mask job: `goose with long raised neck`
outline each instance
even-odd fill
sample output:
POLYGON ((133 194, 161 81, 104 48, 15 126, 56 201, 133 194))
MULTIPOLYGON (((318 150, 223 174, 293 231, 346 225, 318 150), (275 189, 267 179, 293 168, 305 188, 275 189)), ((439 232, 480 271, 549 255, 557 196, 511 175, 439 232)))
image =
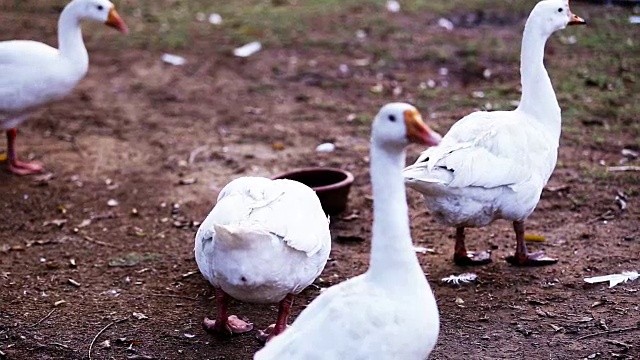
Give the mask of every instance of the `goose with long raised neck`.
POLYGON ((106 0, 72 0, 63 10, 58 21, 58 49, 37 41, 18 40, 4 41, 0 42, 0 129, 6 130, 7 140, 7 159, 9 171, 17 175, 25 175, 43 172, 43 167, 41 163, 20 161, 17 156, 16 145, 17 127, 23 122, 37 109, 48 103, 62 98, 70 93, 87 72, 89 63, 88 54, 83 41, 80 24, 83 19, 104 23, 119 30, 124 33, 128 33, 128 28, 116 11, 113 4, 106 0))
POLYGON ((497 219, 512 220, 517 242, 515 254, 506 258, 512 265, 533 266, 553 264, 558 261, 541 252, 529 253, 524 241, 524 221, 533 211, 539 201, 541 193, 556 165, 561 127, 561 112, 549 77, 543 63, 545 42, 554 32, 570 25, 585 24, 584 20, 572 13, 566 0, 543 0, 536 4, 526 22, 523 36, 521 54, 521 70, 522 96, 518 107, 512 111, 474 112, 456 122, 442 140, 439 146, 426 149, 413 165, 406 168, 403 172, 407 186, 422 193, 427 207, 433 216, 445 224, 456 228, 455 239, 454 262, 460 265, 477 265, 491 262, 489 252, 468 252, 465 245, 465 228, 486 226, 497 219))
POLYGON ((219 335, 238 334, 252 330, 253 324, 227 313, 227 302, 230 297, 249 303, 279 303, 279 310, 276 323, 259 332, 257 338, 265 341, 281 333, 286 327, 294 296, 312 283, 321 273, 328 259, 331 247, 331 239, 328 219, 316 194, 311 188, 299 182, 286 179, 273 180, 260 177, 242 177, 232 181, 221 190, 216 204, 199 228, 195 238, 195 256, 200 272, 215 287, 216 320, 205 319, 203 323, 205 328, 219 335))
POLYGON ((405 148, 411 142, 432 146, 438 143, 440 136, 425 125, 415 107, 404 103, 392 103, 383 106, 373 121, 370 156, 370 168, 374 214, 370 265, 367 272, 327 289, 304 310, 290 327, 255 354, 254 360, 289 359, 293 360, 302 359, 340 360, 347 359, 388 359, 421 360, 426 359, 434 347, 439 333, 439 314, 434 296, 414 251, 411 241, 405 189, 402 173, 405 162, 405 148))

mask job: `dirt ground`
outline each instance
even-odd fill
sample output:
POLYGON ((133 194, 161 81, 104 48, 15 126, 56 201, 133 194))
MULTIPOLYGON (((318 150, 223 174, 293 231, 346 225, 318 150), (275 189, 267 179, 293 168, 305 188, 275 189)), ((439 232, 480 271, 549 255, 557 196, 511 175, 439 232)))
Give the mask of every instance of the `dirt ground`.
MULTIPOLYGON (((382 10, 366 6, 350 9, 350 16, 315 20, 306 40, 270 46, 248 59, 234 58, 228 50, 236 46, 228 36, 194 34, 189 46, 175 51, 189 61, 183 68, 161 63, 162 50, 122 45, 119 34, 88 25, 84 28, 91 60, 90 70, 73 95, 41 112, 19 129, 18 145, 24 155, 46 163, 48 176, 20 178, 0 171, 0 359, 87 359, 92 344, 91 359, 248 359, 261 345, 250 333, 228 339, 216 339, 201 328, 201 318, 214 314, 213 290, 197 271, 192 249, 195 231, 214 204, 218 192, 230 179, 245 175, 269 176, 291 168, 319 165, 335 166, 352 171, 356 177, 347 212, 332 220, 333 236, 357 236, 363 241, 333 243, 331 258, 320 278, 295 300, 295 316, 318 295, 321 289, 366 271, 372 218, 367 156, 370 118, 387 101, 415 102, 431 125, 443 134, 458 118, 493 101, 511 109, 510 100, 518 100, 518 51, 525 12, 498 12, 473 22, 458 11, 453 32, 437 26, 438 15, 427 12, 375 18, 392 25, 366 28, 367 40, 354 35, 364 18, 382 10), (472 65, 463 45, 489 39, 499 39, 509 57, 480 50, 472 65), (335 153, 315 153, 316 145, 328 141, 337 144, 335 153), (334 36, 333 28, 338 22, 345 30, 334 36), (431 52, 435 40, 439 52, 431 52)), ((638 47, 597 50, 580 42, 589 32, 614 31, 597 21, 584 28, 567 30, 579 40, 569 46, 557 35, 549 41, 546 62, 566 118, 559 164, 537 208, 526 224, 529 233, 543 235, 546 241, 529 245, 561 260, 557 265, 534 269, 510 267, 503 259, 514 250, 515 240, 509 223, 502 221, 486 228, 467 231, 469 249, 493 249, 494 263, 473 269, 452 265, 453 231, 435 222, 425 210, 417 193, 408 190, 414 243, 431 251, 418 255, 437 298, 441 315, 441 335, 431 359, 640 359, 640 280, 608 288, 605 284, 589 285, 582 278, 640 269, 639 172, 606 172, 603 165, 619 165, 622 149, 640 150, 637 122, 638 87, 633 71, 638 71, 638 47), (585 94, 612 91, 606 81, 601 88, 571 69, 582 67, 632 80, 614 84, 621 92, 599 108, 589 104, 585 94), (440 278, 469 271, 477 272, 478 281, 458 286, 442 283, 440 278), (602 70, 590 59, 610 53, 616 60, 602 70)), ((3 11, 0 18, 1 39, 32 38, 55 44, 54 27, 57 9, 41 5, 42 12, 3 11)), ((613 23, 635 42, 640 40, 637 26, 625 24, 633 10, 574 3, 574 11, 587 18, 623 19, 613 23)), ((229 310, 250 319, 260 329, 273 322, 278 307, 236 303, 229 310)), ((421 148, 410 147, 407 161, 414 160, 421 148)), ((131 26, 137 19, 124 16, 131 26)))

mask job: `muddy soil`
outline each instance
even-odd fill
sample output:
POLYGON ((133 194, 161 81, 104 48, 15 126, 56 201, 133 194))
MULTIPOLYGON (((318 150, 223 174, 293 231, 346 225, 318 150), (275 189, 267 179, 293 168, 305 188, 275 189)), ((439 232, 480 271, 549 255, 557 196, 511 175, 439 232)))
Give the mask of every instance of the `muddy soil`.
MULTIPOLYGON (((294 316, 319 294, 319 290, 366 271, 372 218, 368 161, 369 120, 381 105, 392 100, 416 102, 433 128, 444 133, 458 118, 484 105, 485 100, 471 97, 471 89, 505 86, 513 90, 508 97, 518 99, 518 59, 480 59, 481 68, 494 69, 489 81, 455 58, 447 59, 448 75, 440 73, 443 61, 420 55, 430 44, 430 35, 421 31, 421 24, 436 24, 437 16, 425 14, 400 16, 393 21, 404 30, 398 35, 377 34, 376 40, 388 54, 386 61, 357 66, 353 60, 369 56, 355 37, 332 46, 307 46, 303 43, 268 48, 243 61, 212 45, 207 39, 193 38, 193 46, 179 51, 189 62, 182 68, 160 63, 160 51, 102 45, 119 35, 108 32, 88 41, 91 69, 72 96, 43 110, 18 130, 21 154, 45 163, 48 177, 17 177, 0 171, 0 359, 87 359, 91 345, 91 359, 248 359, 262 345, 250 334, 221 340, 203 331, 200 320, 215 313, 212 288, 197 272, 192 250, 195 231, 214 204, 218 192, 230 179, 245 175, 269 176, 293 168, 319 165, 336 166, 355 173, 348 211, 332 220, 333 235, 360 237, 362 241, 333 243, 331 258, 320 278, 296 299, 294 316), (423 97, 421 83, 430 79, 448 84, 423 97), (315 153, 315 146, 330 141, 338 147, 333 153, 315 153), (350 65, 347 72, 340 71, 341 63, 350 65)), ((598 177, 591 169, 601 161, 616 165, 622 148, 638 143, 632 134, 604 135, 605 142, 591 143, 589 137, 563 137, 559 164, 537 209, 526 223, 528 233, 542 235, 546 241, 529 245, 561 260, 557 265, 532 269, 511 267, 503 259, 514 250, 515 240, 509 222, 498 222, 484 229, 470 229, 466 235, 470 249, 492 249, 494 263, 478 268, 462 268, 452 264, 452 230, 435 222, 422 205, 419 194, 408 190, 414 244, 430 250, 418 255, 438 300, 443 328, 432 359, 640 359, 640 282, 631 282, 609 289, 605 284, 587 285, 582 278, 640 269, 640 212, 637 200, 639 173, 615 173, 598 177), (470 271, 478 273, 478 281, 458 286, 440 282, 443 277, 470 271), (624 192, 628 207, 622 211, 613 199, 624 192)), ((3 38, 34 38, 56 43, 50 25, 56 16, 9 12, 1 15, 3 38)), ((518 48, 524 14, 502 16, 505 21, 466 25, 455 31, 471 41, 480 34, 478 26, 518 48)), ((589 54, 578 44, 567 47, 552 38, 546 60, 550 71, 589 54)), ((275 320, 277 307, 233 302, 230 310, 264 328, 275 320)), ((578 133, 600 131, 600 126, 577 121, 578 133)), ((563 110, 578 106, 572 97, 560 97, 563 110)), ((581 3, 582 12, 621 11, 594 7, 581 3)), ((411 146, 407 161, 414 161, 421 148, 411 146)), ((444 29, 429 25, 431 33, 445 33, 444 29)))

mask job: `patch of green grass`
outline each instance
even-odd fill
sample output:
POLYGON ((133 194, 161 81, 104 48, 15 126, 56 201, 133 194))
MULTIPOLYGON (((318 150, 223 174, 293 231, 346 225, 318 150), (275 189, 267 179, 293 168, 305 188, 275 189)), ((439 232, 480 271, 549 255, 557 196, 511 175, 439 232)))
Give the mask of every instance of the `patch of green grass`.
MULTIPOLYGON (((133 2, 116 2, 116 6, 131 28, 131 35, 125 40, 119 39, 115 42, 125 42, 141 48, 161 48, 167 50, 184 48, 191 45, 194 37, 211 36, 211 47, 216 46, 216 39, 227 38, 239 44, 255 40, 287 46, 298 41, 315 41, 308 38, 314 25, 320 22, 323 27, 335 32, 340 38, 345 36, 345 18, 357 22, 361 28, 368 29, 370 37, 383 38, 390 36, 399 36, 399 27, 393 21, 389 21, 389 14, 385 7, 386 0, 237 0, 233 1, 213 0, 138 0, 133 2), (206 19, 210 13, 220 13, 224 22, 218 26, 210 25, 206 19), (204 15, 205 21, 195 20, 199 12, 204 15)), ((408 0, 402 2, 402 12, 406 14, 428 13, 443 16, 481 10, 511 14, 530 11, 531 3, 520 0, 509 0, 498 2, 486 0, 466 1, 461 0, 439 1, 408 0)), ((98 32, 93 35, 97 39, 102 35, 98 32)))
POLYGON ((355 122, 360 125, 369 125, 371 122, 374 116, 373 114, 367 113, 359 113, 357 114, 356 115, 355 122))
POLYGON ((529 12, 533 6, 531 2, 520 0, 505 0, 501 1, 483 0, 468 1, 462 0, 433 1, 417 0, 410 0, 401 2, 404 10, 411 12, 419 12, 428 11, 440 15, 447 15, 455 12, 459 13, 463 11, 478 11, 501 12, 505 11, 514 12, 529 12))
POLYGON ((353 7, 377 2, 372 0, 331 0, 313 1, 309 0, 291 1, 238 0, 232 1, 212 0, 138 0, 136 6, 131 8, 122 7, 122 11, 136 24, 132 28, 130 39, 136 46, 149 47, 161 47, 167 49, 181 48, 189 45, 194 35, 212 37, 211 47, 216 46, 214 39, 221 37, 228 37, 238 44, 258 40, 268 43, 289 44, 293 39, 306 37, 309 26, 316 18, 326 18, 333 14, 342 13, 353 7), (212 13, 219 13, 224 21, 219 26, 210 25, 206 19, 212 13), (196 20, 198 13, 204 14, 205 21, 196 20), (152 38, 149 34, 156 34, 152 38))

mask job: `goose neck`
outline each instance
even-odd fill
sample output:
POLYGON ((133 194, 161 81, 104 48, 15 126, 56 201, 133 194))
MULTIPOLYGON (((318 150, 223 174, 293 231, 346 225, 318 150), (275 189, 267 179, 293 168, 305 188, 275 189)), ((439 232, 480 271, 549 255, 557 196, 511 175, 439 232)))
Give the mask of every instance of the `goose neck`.
POLYGON ((373 222, 371 260, 369 271, 369 275, 378 281, 392 285, 407 279, 411 279, 410 274, 419 274, 424 280, 424 275, 415 255, 410 233, 405 187, 402 172, 405 161, 405 148, 395 149, 386 148, 372 140, 370 156, 372 190, 374 202, 373 207, 374 217, 373 222))
POLYGON ((88 54, 85 46, 83 40, 81 28, 81 20, 77 3, 72 2, 64 8, 58 23, 58 44, 60 55, 65 58, 71 61, 76 69, 80 70, 84 75, 88 68, 88 54))
POLYGON ((544 65, 544 51, 546 42, 550 35, 540 30, 541 28, 536 21, 529 19, 524 30, 521 52, 521 69, 522 96, 518 109, 532 116, 549 127, 557 131, 559 137, 560 119, 560 110, 551 81, 544 65))

